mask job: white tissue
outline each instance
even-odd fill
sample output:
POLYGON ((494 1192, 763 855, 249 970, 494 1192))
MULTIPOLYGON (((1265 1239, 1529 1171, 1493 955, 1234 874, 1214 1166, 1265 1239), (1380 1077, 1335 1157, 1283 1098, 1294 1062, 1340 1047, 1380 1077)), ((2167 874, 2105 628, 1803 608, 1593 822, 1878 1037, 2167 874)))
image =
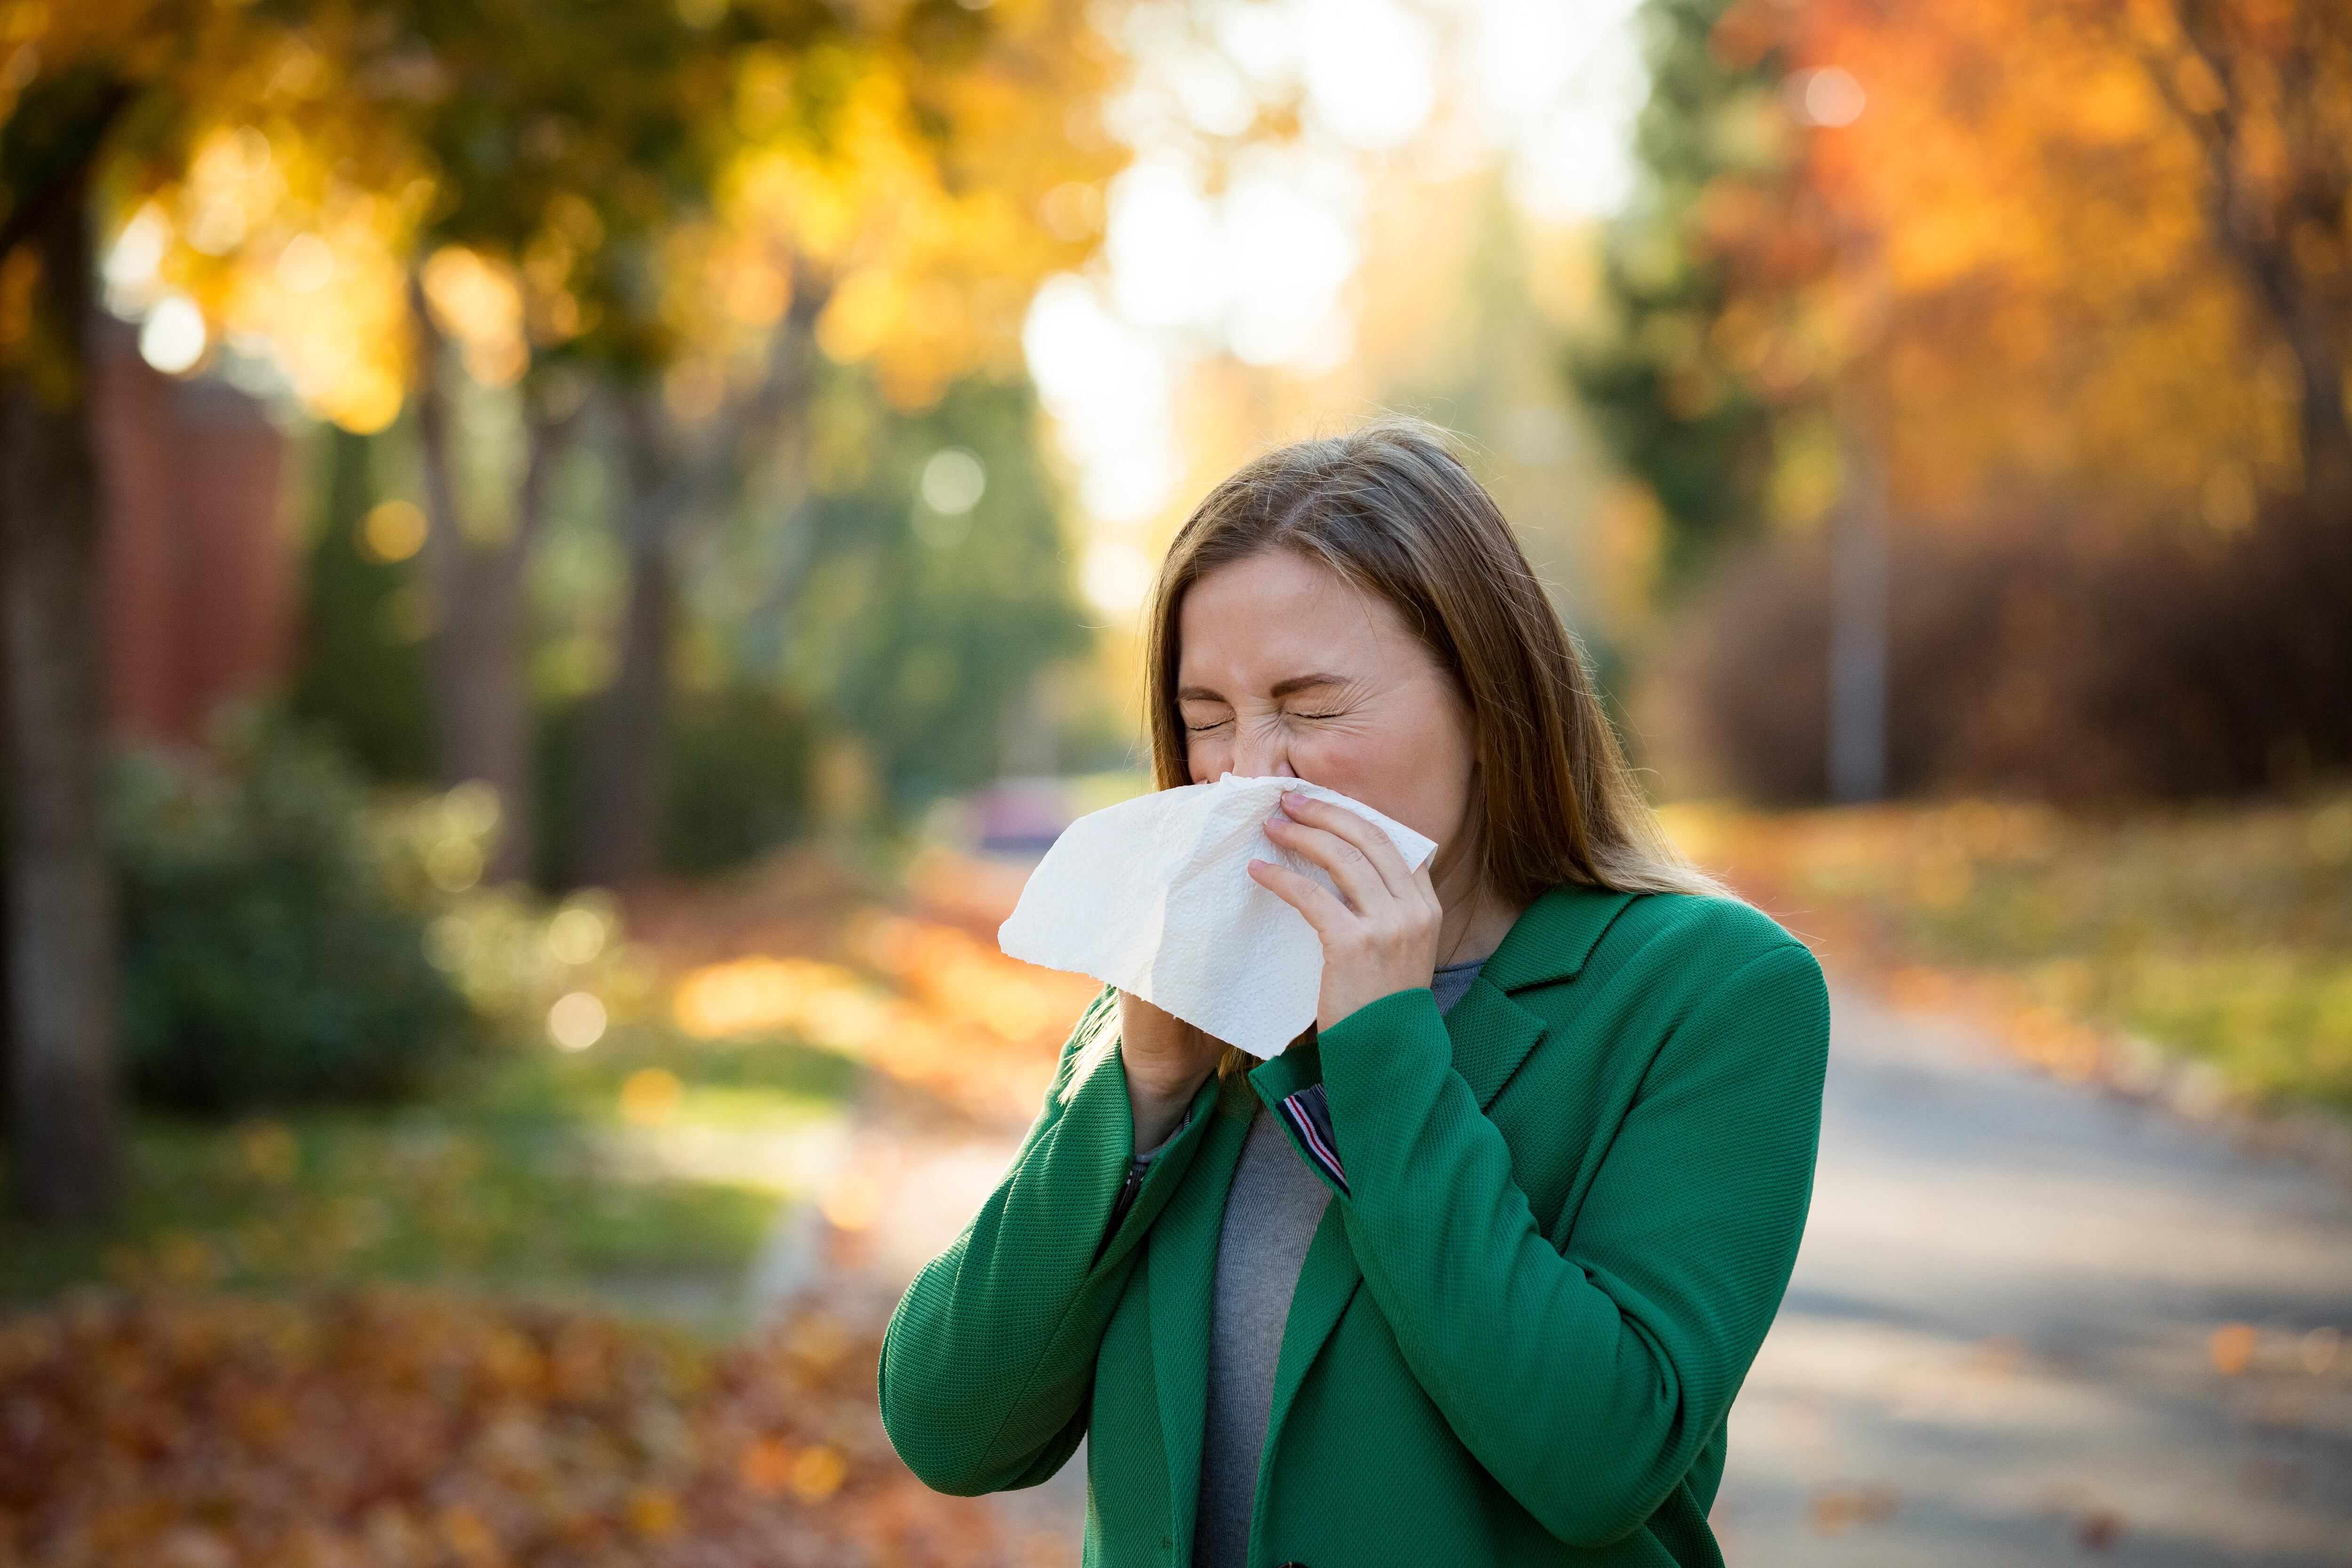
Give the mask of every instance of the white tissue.
POLYGON ((1007 955, 1049 968, 1083 973, 1136 995, 1261 1058, 1279 1054, 1315 1020, 1323 960, 1319 939, 1303 916, 1254 880, 1245 868, 1252 859, 1275 859, 1333 889, 1322 868, 1276 846, 1263 831, 1286 793, 1297 792, 1349 809, 1383 829, 1411 868, 1417 868, 1435 851, 1435 842, 1354 799, 1295 778, 1225 775, 1215 783, 1150 793, 1082 817, 1063 832, 1030 877, 999 938, 1007 955))

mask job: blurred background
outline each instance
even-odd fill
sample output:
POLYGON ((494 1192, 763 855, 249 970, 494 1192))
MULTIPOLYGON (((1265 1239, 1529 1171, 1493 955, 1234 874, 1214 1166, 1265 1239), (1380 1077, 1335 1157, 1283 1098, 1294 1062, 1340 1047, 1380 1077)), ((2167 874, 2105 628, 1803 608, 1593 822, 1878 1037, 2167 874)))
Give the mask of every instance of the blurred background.
POLYGON ((1072 817, 1143 789, 1138 616, 1156 561, 1193 500, 1261 447, 1399 408, 1456 430, 1545 577, 1676 838, 1817 949, 1835 986, 1838 1030, 1811 1226, 1787 1308, 1735 1411, 1716 1526, 1734 1563, 2352 1563, 2352 16, 2330 0, 86 0, 0 5, 0 692, 7 1217, 0 1220, 0 1564, 1075 1563, 1084 1458, 1030 1494, 937 1498, 897 1465, 872 1407, 877 1334, 907 1279, 960 1230, 1018 1145, 1090 984, 1003 959, 993 933, 1034 859, 1072 817))

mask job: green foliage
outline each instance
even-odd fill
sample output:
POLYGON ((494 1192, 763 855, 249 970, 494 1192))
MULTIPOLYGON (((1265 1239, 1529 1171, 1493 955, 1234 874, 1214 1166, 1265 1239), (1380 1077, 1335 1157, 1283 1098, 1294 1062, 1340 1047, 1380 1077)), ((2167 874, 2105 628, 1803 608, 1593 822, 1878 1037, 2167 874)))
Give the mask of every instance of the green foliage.
MULTIPOLYGON (((810 826, 810 773, 819 730, 805 706, 788 691, 734 680, 715 689, 675 691, 668 697, 660 767, 656 854, 663 872, 693 877, 725 870, 802 837, 810 826)), ((593 696, 541 713, 535 730, 535 857, 548 881, 562 884, 572 861, 583 773, 582 733, 597 700, 593 696)))
POLYGON ((1754 531, 1765 517, 1774 460, 1774 410, 1740 369, 1725 363, 1711 331, 1726 307, 1731 279, 1704 242, 1704 198, 1721 175, 1769 172, 1776 149, 1753 128, 1764 121, 1779 65, 1769 54, 1747 65, 1729 64, 1710 41, 1731 0, 1648 0, 1641 16, 1647 30, 1651 95, 1638 123, 1635 146, 1643 174, 1643 189, 1608 233, 1603 257, 1604 323, 1570 353, 1569 374, 1626 467, 1654 489, 1666 521, 1661 585, 1668 594, 1687 586, 1724 544, 1754 531))
MULTIPOLYGON (((893 811, 917 811, 937 796, 985 781, 999 772, 1009 716, 1044 667, 1083 650, 1087 635, 1073 586, 1055 489, 1038 457, 1035 401, 1029 386, 971 379, 954 385, 935 408, 916 416, 867 409, 853 482, 814 501, 814 560, 786 659, 789 679, 821 705, 832 723, 860 740, 874 762, 893 811), (985 487, 968 512, 943 513, 922 499, 921 473, 935 455, 958 448, 978 457, 985 487)), ((840 423, 861 417, 837 402, 830 416, 840 423)))
POLYGON ((723 870, 799 836, 807 826, 814 729, 803 710, 786 694, 738 685, 713 691, 683 693, 674 700, 659 841, 661 863, 669 871, 690 875, 723 870))
POLYGON ((227 727, 211 756, 194 763, 151 752, 123 757, 113 778, 110 826, 121 889, 124 943, 123 1039, 136 1091, 147 1102, 210 1115, 295 1101, 389 1099, 416 1091, 468 1036, 466 1005, 425 954, 421 917, 394 902, 366 845, 362 786, 334 752, 274 721, 250 717, 227 727))
POLYGON ((383 563, 366 557, 359 545, 366 514, 380 497, 371 477, 372 439, 323 426, 313 436, 319 477, 312 542, 305 558, 305 595, 299 658, 288 704, 290 714, 324 731, 374 779, 417 783, 431 773, 431 741, 425 708, 422 646, 401 623, 411 599, 415 562, 383 563))

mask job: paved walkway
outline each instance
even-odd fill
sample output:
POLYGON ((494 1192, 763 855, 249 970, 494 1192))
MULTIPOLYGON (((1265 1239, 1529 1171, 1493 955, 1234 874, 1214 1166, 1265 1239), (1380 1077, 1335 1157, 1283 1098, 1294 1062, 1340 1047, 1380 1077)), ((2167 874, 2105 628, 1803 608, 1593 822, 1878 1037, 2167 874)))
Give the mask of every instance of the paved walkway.
POLYGON ((1729 1466, 1714 1520, 1735 1568, 2047 1564, 2100 1559, 2125 1565, 2352 1564, 2352 1189, 2309 1166, 2238 1152, 2218 1130, 2024 1070, 1969 1032, 1888 1013, 1840 991, 1815 1197, 1791 1292, 1731 1416, 1729 1466))
MULTIPOLYGON (((1816 1194, 1795 1282, 1731 1418, 1729 1468, 1714 1516, 1731 1568, 2057 1564, 2352 1566, 2352 1188, 2310 1167, 2238 1152, 2217 1130, 2032 1073, 1968 1030, 1890 1014, 1840 988, 1816 1194)), ((866 1259, 886 1289, 951 1238, 1000 1173, 1018 1138, 900 1136, 868 1123, 863 1162, 893 1194, 866 1259)), ((1075 1563, 1085 1499, 1083 1449, 1048 1486, 992 1500, 1075 1563)))

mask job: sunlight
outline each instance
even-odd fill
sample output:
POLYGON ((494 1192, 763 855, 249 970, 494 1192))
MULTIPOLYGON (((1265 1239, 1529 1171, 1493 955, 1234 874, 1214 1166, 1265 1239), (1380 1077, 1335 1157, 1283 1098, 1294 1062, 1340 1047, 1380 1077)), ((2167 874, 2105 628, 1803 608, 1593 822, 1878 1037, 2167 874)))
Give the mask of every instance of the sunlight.
MULTIPOLYGON (((1632 190, 1631 126, 1647 89, 1628 0, 1467 0, 1426 14, 1387 0, 1239 0, 1213 7, 1198 33, 1168 6, 1130 13, 1117 37, 1133 74, 1110 119, 1136 159, 1108 189, 1103 252, 1086 273, 1050 279, 1033 300, 1024 340, 1027 361, 1076 476, 1082 523, 1095 530, 1131 531, 1160 520, 1193 460, 1178 416, 1195 371, 1220 359, 1308 381, 1341 373, 1361 351, 1364 270, 1372 208, 1433 177, 1499 170, 1514 204, 1533 221, 1556 224, 1586 219, 1620 205, 1632 190), (1300 118, 1294 138, 1234 144, 1260 115, 1291 104, 1300 118)), ((1123 614, 1139 599, 1133 563, 1151 558, 1142 541, 1120 537, 1089 546, 1083 575, 1091 600, 1123 614)))

